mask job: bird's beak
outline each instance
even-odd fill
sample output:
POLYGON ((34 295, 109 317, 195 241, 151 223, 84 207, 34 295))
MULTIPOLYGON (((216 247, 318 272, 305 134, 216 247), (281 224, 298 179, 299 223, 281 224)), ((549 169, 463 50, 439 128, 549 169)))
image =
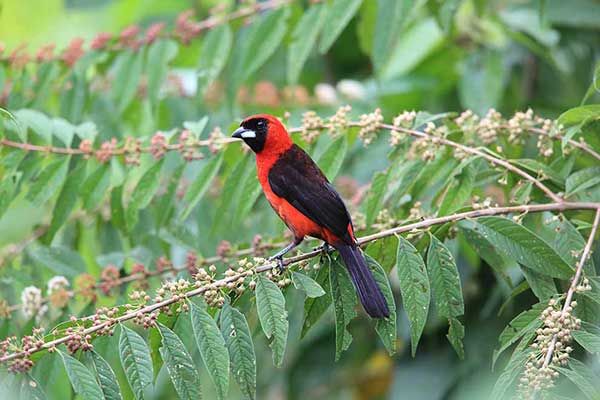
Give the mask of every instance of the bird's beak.
POLYGON ((256 138, 256 134, 255 131, 241 127, 240 127, 234 131, 231 137, 243 139, 252 138, 256 138))

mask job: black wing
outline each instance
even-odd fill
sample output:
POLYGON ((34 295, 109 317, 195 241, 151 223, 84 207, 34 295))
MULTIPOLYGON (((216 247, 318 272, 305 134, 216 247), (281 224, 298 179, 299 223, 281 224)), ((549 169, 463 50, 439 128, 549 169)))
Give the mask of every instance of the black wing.
POLYGON ((276 195, 285 199, 306 216, 321 226, 326 228, 338 237, 348 242, 352 240, 349 235, 347 229, 351 219, 344 203, 340 196, 311 158, 297 145, 293 145, 290 149, 286 151, 272 167, 268 175, 269 184, 276 195))

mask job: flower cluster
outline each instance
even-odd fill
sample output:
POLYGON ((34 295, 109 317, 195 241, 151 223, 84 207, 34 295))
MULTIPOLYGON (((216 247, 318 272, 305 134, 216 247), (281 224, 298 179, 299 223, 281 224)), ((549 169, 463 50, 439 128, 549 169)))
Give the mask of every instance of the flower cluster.
MULTIPOLYGON (((400 114, 393 119, 393 124, 395 127, 409 129, 413 128, 413 125, 417 115, 416 111, 412 110, 413 111, 405 111, 400 114)), ((392 146, 396 146, 402 142, 406 137, 406 133, 395 130, 390 130, 390 143, 392 146)))
POLYGON ((335 114, 329 118, 328 122, 329 130, 329 134, 332 138, 336 138, 340 136, 345 130, 349 123, 348 114, 351 110, 351 105, 346 105, 338 108, 335 114))
POLYGON ((532 352, 526 364, 524 373, 520 380, 519 389, 524 398, 533 398, 535 394, 541 390, 551 388, 559 374, 551 366, 567 366, 569 357, 573 349, 570 345, 573 339, 572 332, 581 328, 581 320, 573 316, 573 309, 577 306, 577 302, 573 301, 560 310, 560 303, 555 299, 551 299, 541 315, 543 326, 537 329, 535 339, 531 346, 532 352))
POLYGON ((314 139, 320 135, 320 130, 323 125, 323 121, 317 114, 315 111, 308 111, 302 114, 302 127, 301 136, 303 140, 307 143, 311 143, 314 139))
POLYGON ((40 318, 44 315, 47 310, 47 306, 43 304, 42 298, 42 294, 41 289, 34 286, 28 286, 23 290, 21 295, 22 311, 26 318, 31 318, 36 317, 36 320, 40 318))
POLYGON ((109 264, 102 270, 101 277, 101 281, 99 287, 105 295, 109 295, 112 288, 119 286, 119 274, 120 276, 119 270, 115 265, 109 264))
POLYGON ((381 124, 383 121, 383 116, 380 108, 376 108, 373 112, 368 114, 364 114, 360 116, 360 125, 361 127, 358 135, 361 139, 366 147, 376 138, 376 134, 379 129, 381 124))
POLYGON ((8 367, 8 372, 15 374, 27 372, 33 367, 33 362, 28 357, 30 356, 33 349, 41 347, 44 343, 43 336, 43 329, 39 328, 34 328, 32 331, 32 335, 25 336, 19 341, 16 336, 11 336, 0 342, 0 356, 4 356, 10 352, 24 352, 26 357, 14 359, 8 367))
POLYGON ((49 298, 50 302, 54 307, 61 308, 65 307, 72 295, 72 293, 67 289, 69 285, 69 281, 63 276, 54 276, 48 281, 47 290, 47 294, 49 298))

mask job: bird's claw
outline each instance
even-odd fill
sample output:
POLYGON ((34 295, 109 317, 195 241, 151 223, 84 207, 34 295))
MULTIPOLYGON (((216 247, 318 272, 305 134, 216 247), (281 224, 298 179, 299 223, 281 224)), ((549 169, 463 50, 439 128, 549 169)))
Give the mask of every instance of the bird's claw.
POLYGON ((331 253, 336 249, 327 243, 323 243, 323 244, 314 248, 313 250, 317 251, 321 251, 322 255, 327 255, 331 253))
POLYGON ((279 267, 280 272, 282 272, 286 269, 285 268, 282 256, 271 256, 273 257, 269 257, 268 261, 271 261, 276 260, 278 264, 278 269, 279 267))

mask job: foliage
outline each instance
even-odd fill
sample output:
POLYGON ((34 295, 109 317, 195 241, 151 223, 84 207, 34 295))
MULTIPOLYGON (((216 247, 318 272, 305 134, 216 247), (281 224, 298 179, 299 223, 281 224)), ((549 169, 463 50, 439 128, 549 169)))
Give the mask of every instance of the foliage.
POLYGON ((60 52, 50 43, 30 51, 16 42, 0 49, 0 398, 261 398, 265 397, 390 398, 538 398, 596 398, 599 392, 595 354, 600 351, 600 282, 595 269, 600 207, 600 116, 597 53, 600 7, 589 0, 576 0, 566 10, 563 2, 338 0, 306 2, 267 0, 253 5, 221 4, 210 10, 197 6, 198 18, 174 5, 147 4, 134 21, 126 3, 84 12, 84 2, 65 2, 66 13, 119 14, 121 25, 108 27, 114 33, 97 33, 100 24, 76 28, 91 41, 70 37, 60 52), (283 272, 265 258, 290 239, 261 194, 251 155, 228 134, 242 116, 264 111, 281 117, 297 143, 310 153, 346 200, 370 268, 393 313, 389 319, 371 320, 360 308, 355 290, 339 255, 315 249, 312 240, 286 259, 283 272))

